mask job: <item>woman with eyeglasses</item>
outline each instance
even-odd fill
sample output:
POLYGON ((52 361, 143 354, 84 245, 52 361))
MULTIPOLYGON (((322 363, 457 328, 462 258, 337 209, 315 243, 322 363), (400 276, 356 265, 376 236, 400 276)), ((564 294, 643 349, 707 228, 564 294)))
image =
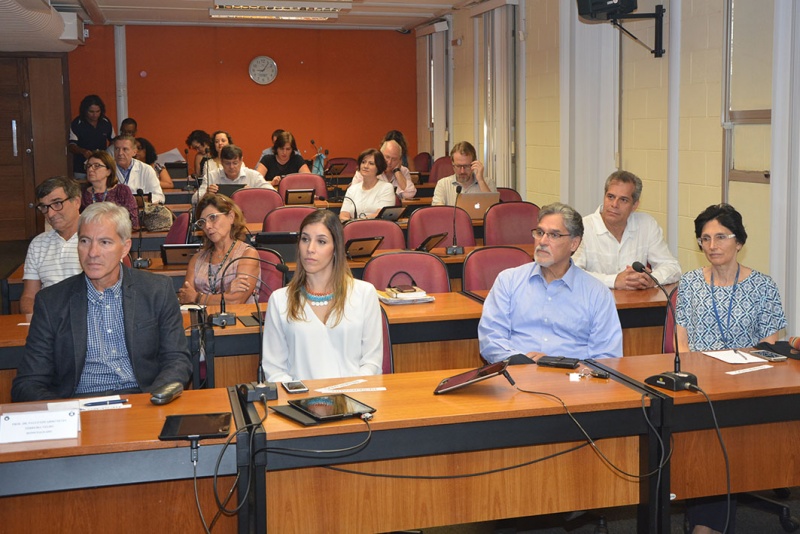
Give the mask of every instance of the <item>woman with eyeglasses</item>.
POLYGON ((92 203, 108 201, 123 207, 127 209, 130 215, 133 228, 138 230, 139 224, 138 211, 136 201, 130 188, 119 184, 116 171, 115 159, 106 150, 97 150, 92 153, 87 160, 85 166, 89 187, 83 191, 81 198, 81 212, 92 203))
POLYGON ((344 246, 343 228, 336 215, 328 210, 316 210, 303 219, 300 228, 296 272, 287 287, 275 290, 269 300, 264 329, 263 352, 263 368, 269 381, 284 382, 295 380, 382 374, 383 344, 381 310, 375 289, 371 284, 354 278, 347 263, 344 246))
POLYGON ((255 249, 246 243, 246 223, 240 208, 229 198, 223 195, 209 193, 202 197, 195 208, 196 225, 203 233, 203 245, 198 253, 192 257, 188 265, 184 284, 178 292, 179 301, 183 304, 195 304, 214 305, 219 304, 223 293, 226 304, 255 303, 254 293, 260 273, 259 256, 255 249), (242 260, 238 258, 249 258, 255 261, 242 260))
MULTIPOLYGON (((787 326, 777 285, 769 276, 739 263, 738 254, 748 239, 740 213, 728 204, 710 205, 694 221, 697 242, 710 265, 683 274, 679 283, 676 310, 676 326, 680 351, 702 351, 753 347, 760 342, 774 343, 778 338, 778 333, 787 326)), ((686 508, 691 531, 697 534, 724 531, 726 522, 727 501, 723 496, 691 501, 686 508)), ((732 498, 728 532, 733 532, 736 503, 732 498)))

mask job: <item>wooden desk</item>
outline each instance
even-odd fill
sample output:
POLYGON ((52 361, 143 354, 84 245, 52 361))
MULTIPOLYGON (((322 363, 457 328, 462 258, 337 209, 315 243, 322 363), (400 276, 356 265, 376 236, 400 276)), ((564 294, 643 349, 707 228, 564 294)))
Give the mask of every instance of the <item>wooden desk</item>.
MULTIPOLYGON (((78 439, 0 445, 0 514, 3 518, 3 530, 9 532, 152 532, 166 530, 172 532, 197 532, 202 530, 195 506, 192 484, 192 467, 188 442, 164 442, 157 439, 166 415, 233 411, 229 393, 224 389, 185 392, 181 398, 165 406, 153 406, 147 394, 129 395, 131 409, 85 412, 81 414, 82 429, 78 439)), ((199 493, 202 506, 208 522, 216 509, 210 479, 224 440, 203 440, 198 459, 199 493)), ((219 485, 223 493, 230 487, 237 469, 236 447, 230 446, 221 460, 219 485)), ((222 516, 213 532, 237 532, 237 517, 222 516)))
MULTIPOLYGON (((733 375, 726 372, 757 366, 762 364, 731 365, 699 353, 681 354, 682 370, 697 375, 699 385, 712 399, 730 461, 731 475, 731 491, 735 493, 800 485, 800 470, 796 469, 800 454, 796 445, 800 437, 800 362, 793 360, 771 364, 771 369, 733 375)), ((701 394, 687 391, 673 392, 657 390, 669 400, 664 424, 674 435, 674 451, 666 487, 680 499, 725 494, 726 488, 723 459, 708 405, 701 394)), ((627 375, 639 382, 652 375, 672 370, 674 355, 665 354, 601 361, 609 370, 627 375)))
MULTIPOLYGON (((267 519, 269 532, 293 533, 308 532, 382 532, 633 504, 647 502, 646 484, 619 476, 587 446, 534 464, 536 460, 563 452, 580 445, 585 440, 559 404, 545 397, 516 391, 503 377, 492 378, 460 391, 440 396, 431 394, 435 386, 451 372, 435 371, 370 377, 357 387, 386 387, 387 391, 352 394, 377 410, 371 424, 373 432, 370 444, 351 456, 301 457, 268 453, 267 494, 267 519), (470 474, 527 463, 532 465, 461 479, 470 474), (324 465, 384 476, 372 477, 329 470, 324 465), (390 477, 440 476, 436 479, 394 478, 390 477)), ((646 472, 647 430, 642 413, 642 394, 618 382, 593 379, 570 383, 562 370, 517 366, 508 369, 519 387, 549 392, 560 396, 613 463, 632 473, 646 472)), ((270 447, 329 449, 352 446, 366 437, 364 422, 356 420, 305 428, 272 414, 265 423, 270 447)), ((338 379, 306 381, 311 390, 347 381, 338 379)), ((639 532, 653 532, 643 512, 639 532)), ((287 397, 281 390, 278 404, 286 404, 287 397)))

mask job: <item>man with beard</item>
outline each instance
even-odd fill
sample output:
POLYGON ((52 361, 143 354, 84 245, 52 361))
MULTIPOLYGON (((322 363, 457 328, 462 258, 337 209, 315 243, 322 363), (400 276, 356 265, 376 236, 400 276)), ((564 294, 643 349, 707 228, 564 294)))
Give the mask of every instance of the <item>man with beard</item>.
POLYGON ((481 356, 490 362, 496 362, 518 354, 524 354, 533 359, 543 355, 574 357, 580 359, 622 356, 622 333, 614 299, 609 289, 601 282, 575 265, 571 259, 581 242, 584 230, 581 215, 568 205, 553 203, 542 208, 539 213, 538 226, 532 231, 536 241, 534 256, 535 262, 504 271, 498 276, 485 302, 478 330, 481 356))

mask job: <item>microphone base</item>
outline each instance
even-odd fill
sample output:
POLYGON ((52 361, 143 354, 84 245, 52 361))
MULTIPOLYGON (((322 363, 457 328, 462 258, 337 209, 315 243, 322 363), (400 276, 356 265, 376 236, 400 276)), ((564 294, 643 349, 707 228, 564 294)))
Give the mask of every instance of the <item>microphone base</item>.
POLYGON ((188 184, 182 189, 182 190, 186 192, 194 192, 196 189, 194 185, 188 184))
POLYGON ((219 313, 212 315, 212 325, 221 327, 223 328, 229 325, 234 325, 236 320, 236 313, 219 313))
POLYGON ((277 384, 270 382, 260 383, 256 382, 252 382, 250 383, 242 384, 238 386, 240 396, 244 400, 249 403, 261 401, 262 395, 267 400, 276 400, 278 396, 277 384))
POLYGON ((446 248, 446 254, 449 255, 463 255, 464 253, 464 249, 462 246, 458 246, 454 245, 446 248))
POLYGON ((690 373, 680 372, 667 372, 651 376, 645 379, 646 384, 671 391, 676 391, 689 390, 692 386, 696 387, 698 383, 696 375, 690 373))
POLYGON ((139 257, 139 258, 134 259, 132 263, 132 267, 136 269, 148 269, 151 265, 151 260, 148 258, 143 258, 139 257))

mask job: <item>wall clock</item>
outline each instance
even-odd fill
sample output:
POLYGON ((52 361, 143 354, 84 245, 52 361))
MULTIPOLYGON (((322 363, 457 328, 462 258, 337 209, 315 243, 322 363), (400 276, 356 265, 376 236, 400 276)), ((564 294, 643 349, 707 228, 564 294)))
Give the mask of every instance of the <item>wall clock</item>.
POLYGON ((277 64, 273 59, 267 56, 258 56, 253 58, 249 65, 249 77, 255 82, 261 85, 266 85, 272 83, 277 76, 277 64))

